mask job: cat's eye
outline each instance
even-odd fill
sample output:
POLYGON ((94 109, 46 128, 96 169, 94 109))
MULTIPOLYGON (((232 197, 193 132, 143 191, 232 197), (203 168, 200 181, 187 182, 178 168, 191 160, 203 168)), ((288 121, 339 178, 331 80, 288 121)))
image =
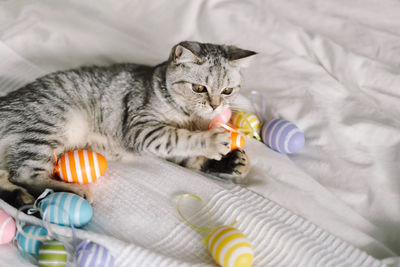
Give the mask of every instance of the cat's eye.
POLYGON ((206 93, 207 91, 206 87, 198 84, 193 84, 192 86, 192 90, 197 93, 206 93))
POLYGON ((222 90, 222 94, 229 95, 233 92, 233 88, 225 88, 222 90))

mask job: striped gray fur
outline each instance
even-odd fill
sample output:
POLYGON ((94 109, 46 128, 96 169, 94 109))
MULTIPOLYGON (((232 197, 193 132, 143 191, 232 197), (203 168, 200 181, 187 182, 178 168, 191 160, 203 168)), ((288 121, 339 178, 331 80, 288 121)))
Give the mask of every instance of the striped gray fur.
POLYGON ((76 149, 90 149, 100 153, 110 160, 127 160, 135 153, 155 155, 196 170, 212 173, 226 178, 240 180, 248 171, 248 162, 244 151, 229 152, 230 139, 228 133, 221 129, 208 130, 208 124, 216 114, 228 108, 239 92, 241 80, 240 68, 247 64, 254 52, 230 46, 199 43, 186 41, 174 46, 167 61, 154 67, 132 64, 119 64, 108 66, 94 66, 56 72, 42 77, 27 85, 0 98, 0 196, 16 206, 30 202, 47 187, 59 191, 68 191, 76 193, 91 200, 90 192, 85 186, 65 183, 51 178, 55 161, 53 151, 59 156, 65 152, 76 149), (203 85, 207 92, 195 92, 193 84, 203 85), (230 94, 225 93, 224 88, 234 88, 230 94))

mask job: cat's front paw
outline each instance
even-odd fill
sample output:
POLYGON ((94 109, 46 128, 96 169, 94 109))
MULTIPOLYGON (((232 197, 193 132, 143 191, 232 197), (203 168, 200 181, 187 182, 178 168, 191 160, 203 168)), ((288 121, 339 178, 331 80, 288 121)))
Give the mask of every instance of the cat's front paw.
POLYGON ((231 139, 230 138, 230 133, 225 130, 225 129, 220 128, 216 128, 208 131, 207 132, 204 140, 202 140, 204 148, 204 156, 210 159, 219 160, 230 152, 231 139))
POLYGON ((214 174, 219 177, 231 180, 236 183, 246 183, 246 176, 249 170, 250 163, 246 154, 244 150, 237 149, 225 156, 219 161, 215 160, 209 160, 204 163, 201 169, 203 172, 210 173, 214 174))

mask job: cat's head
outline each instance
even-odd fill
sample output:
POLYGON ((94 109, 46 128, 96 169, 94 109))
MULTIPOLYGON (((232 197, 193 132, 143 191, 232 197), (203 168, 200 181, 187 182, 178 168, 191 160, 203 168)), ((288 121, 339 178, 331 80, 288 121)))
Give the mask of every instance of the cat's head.
POLYGON ((168 89, 175 102, 190 113, 205 118, 209 119, 228 108, 239 92, 241 84, 241 78, 240 69, 247 66, 250 60, 256 53, 251 51, 241 49, 234 46, 220 45, 202 43, 185 41, 178 44, 173 48, 169 59, 166 77, 166 81, 168 89))

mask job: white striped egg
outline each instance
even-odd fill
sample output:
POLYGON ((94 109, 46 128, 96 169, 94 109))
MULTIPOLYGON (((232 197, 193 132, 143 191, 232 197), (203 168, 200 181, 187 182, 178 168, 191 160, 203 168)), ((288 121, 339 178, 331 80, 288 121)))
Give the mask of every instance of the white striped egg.
POLYGON ((264 124, 262 130, 262 138, 265 144, 269 146, 272 149, 278 152, 287 154, 294 153, 298 151, 304 146, 305 140, 304 135, 297 126, 289 121, 277 118, 272 120, 268 123, 264 124))
POLYGON ((217 228, 209 235, 208 240, 208 248, 210 253, 216 262, 223 267, 248 267, 252 266, 253 260, 253 250, 251 245, 246 236, 241 232, 237 229, 231 226, 224 225, 217 228))
POLYGON ((257 116, 253 114, 241 111, 235 113, 232 117, 232 124, 236 127, 242 129, 242 131, 249 131, 245 133, 251 133, 253 128, 254 132, 259 135, 261 127, 261 123, 257 116))
POLYGON ((66 265, 67 259, 67 252, 65 247, 61 242, 54 240, 52 241, 47 241, 43 243, 39 250, 38 259, 38 261, 39 267, 62 267, 66 265))
POLYGON ((16 232, 16 225, 14 219, 2 209, 0 209, 0 244, 5 244, 11 242, 15 236, 16 232))
MULTIPOLYGON (((23 251, 33 255, 37 255, 39 251, 39 249, 42 243, 40 240, 38 240, 28 237, 25 236, 19 232, 18 232, 16 236, 16 239, 18 244, 18 248, 23 251)), ((40 226, 32 225, 23 228, 23 232, 29 235, 36 236, 34 237, 46 236, 48 232, 47 231, 46 229, 40 226)))
POLYGON ((54 174, 60 179, 66 182, 82 184, 87 184, 95 181, 104 174, 107 168, 107 162, 105 158, 101 154, 88 150, 74 150, 76 151, 71 151, 64 154, 59 158, 56 165, 54 169, 54 174))
POLYGON ((108 250, 104 247, 88 240, 83 240, 79 245, 76 251, 76 255, 78 267, 110 267, 114 266, 114 258, 108 250))
POLYGON ((64 226, 68 226, 72 223, 74 227, 80 227, 86 225, 91 219, 93 215, 93 209, 89 202, 76 194, 64 192, 57 192, 49 195, 39 202, 38 206, 45 215, 46 217, 45 219, 52 223, 64 226))

